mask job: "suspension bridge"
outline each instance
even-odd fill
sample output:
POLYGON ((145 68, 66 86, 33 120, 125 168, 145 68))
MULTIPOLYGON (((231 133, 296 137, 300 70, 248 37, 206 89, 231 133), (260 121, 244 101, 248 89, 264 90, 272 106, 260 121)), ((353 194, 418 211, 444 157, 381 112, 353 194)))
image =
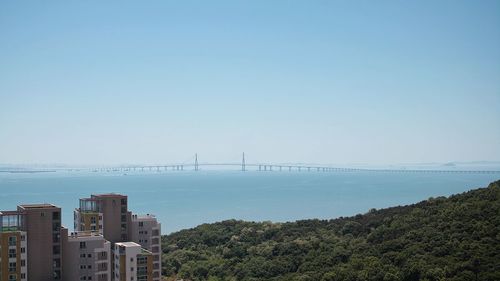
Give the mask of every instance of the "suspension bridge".
POLYGON ((243 172, 249 171, 270 172, 320 172, 324 173, 329 172, 361 172, 384 173, 440 173, 495 174, 500 174, 500 170, 463 170, 441 169, 412 169, 399 168, 384 169, 362 168, 335 167, 328 165, 306 164, 290 164, 268 163, 247 163, 245 157, 245 153, 242 154, 241 162, 214 163, 206 162, 200 162, 196 153, 191 163, 187 162, 173 164, 151 165, 127 165, 92 168, 92 172, 142 172, 191 171, 199 171, 206 167, 212 169, 220 167, 230 168, 234 170, 239 170, 243 172))

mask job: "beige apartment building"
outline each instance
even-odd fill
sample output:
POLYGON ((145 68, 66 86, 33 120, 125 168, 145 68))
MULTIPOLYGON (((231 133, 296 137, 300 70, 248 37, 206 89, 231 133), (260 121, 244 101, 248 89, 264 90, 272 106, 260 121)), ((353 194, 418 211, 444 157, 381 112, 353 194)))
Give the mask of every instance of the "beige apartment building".
MULTIPOLYGON (((149 253, 151 261, 151 273, 152 281, 161 281, 161 225, 157 220, 155 216, 149 214, 144 216, 134 215, 128 210, 128 197, 124 195, 112 193, 107 194, 91 195, 91 197, 80 199, 79 208, 75 209, 74 214, 75 232, 88 231, 96 233, 101 233, 105 239, 111 242, 111 248, 113 252, 115 243, 124 242, 134 242, 140 246, 144 253, 149 253)), ((112 278, 116 278, 116 260, 111 259, 110 265, 112 278)))
POLYGON ((118 242, 120 243, 115 243, 114 252, 115 275, 114 276, 116 281, 153 281, 152 273, 153 265, 153 257, 151 252, 146 250, 136 243, 132 242, 118 242))
MULTIPOLYGON (((81 217, 89 217, 91 218, 97 214, 102 217, 97 217, 96 226, 102 225, 102 231, 100 230, 106 239, 113 243, 129 241, 129 226, 131 218, 131 212, 128 211, 128 201, 127 196, 118 194, 111 193, 109 194, 105 194, 93 195, 89 198, 80 199, 80 208, 75 210, 75 219, 80 216, 80 220, 78 227, 75 231, 97 231, 91 227, 94 225, 82 224, 81 221, 81 217), (82 208, 83 205, 86 208, 82 208)), ((77 223, 75 220, 75 226, 77 223)))
POLYGON ((69 235, 64 235, 63 242, 63 280, 82 280, 105 281, 112 281, 110 259, 112 257, 111 252, 111 243, 105 239, 101 234, 90 232, 74 232, 69 235))
POLYGON ((27 281, 27 256, 26 252, 27 248, 27 234, 24 230, 24 215, 16 211, 8 211, 4 212, 0 212, 0 280, 12 280, 27 281))
POLYGON ((104 281, 120 280, 135 281, 161 281, 161 225, 153 215, 137 216, 128 211, 127 195, 111 194, 92 195, 88 198, 80 199, 80 205, 74 212, 74 232, 68 233, 67 229, 61 226, 61 208, 51 204, 29 204, 19 205, 16 211, 0 211, 0 281, 77 281, 81 280, 104 281))
POLYGON ((132 241, 141 245, 141 247, 151 252, 153 257, 153 281, 161 281, 161 224, 157 220, 155 216, 148 214, 143 216, 132 214, 131 228, 131 234, 130 236, 132 241))
POLYGON ((103 224, 103 215, 100 211, 100 205, 98 200, 90 198, 84 198, 79 200, 79 208, 74 209, 74 231, 88 231, 97 232, 103 234, 104 225, 103 224))
POLYGON ((51 204, 31 204, 29 205, 22 205, 18 206, 18 212, 24 215, 25 230, 27 234, 27 275, 29 281, 35 281, 62 280, 62 259, 61 236, 61 209, 51 204))

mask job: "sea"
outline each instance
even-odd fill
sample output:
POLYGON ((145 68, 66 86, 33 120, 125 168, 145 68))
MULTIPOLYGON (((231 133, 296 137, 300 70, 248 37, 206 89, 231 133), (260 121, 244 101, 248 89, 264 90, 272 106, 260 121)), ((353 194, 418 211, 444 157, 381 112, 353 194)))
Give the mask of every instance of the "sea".
POLYGON ((400 205, 412 204, 431 197, 446 196, 486 186, 491 182, 500 179, 500 173, 493 174, 459 173, 392 173, 359 171, 355 172, 314 172, 198 171, 133 173, 105 173, 56 171, 41 173, 0 173, 0 210, 14 210, 18 204, 39 203, 52 203, 62 208, 63 225, 73 230, 73 210, 78 207, 79 199, 93 194, 108 193, 118 193, 128 195, 129 208, 132 212, 140 214, 154 214, 162 224, 162 233, 166 234, 208 223, 231 219, 257 221, 285 222, 312 218, 327 219, 366 213, 373 208, 377 209, 400 205))

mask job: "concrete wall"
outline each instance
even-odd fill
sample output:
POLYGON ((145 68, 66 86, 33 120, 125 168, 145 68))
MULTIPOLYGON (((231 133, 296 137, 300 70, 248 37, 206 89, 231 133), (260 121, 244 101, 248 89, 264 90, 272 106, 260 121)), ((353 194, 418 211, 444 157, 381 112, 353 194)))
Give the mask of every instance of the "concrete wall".
POLYGON ((67 281, 72 280, 81 280, 80 278, 85 276, 87 280, 90 275, 92 280, 101 281, 111 281, 111 269, 110 260, 112 256, 110 249, 110 242, 106 241, 103 236, 95 234, 93 235, 86 235, 81 236, 74 234, 65 238, 63 244, 63 265, 64 269, 63 274, 63 280, 67 281))
POLYGON ((131 241, 139 244, 145 249, 153 253, 152 261, 153 263, 153 281, 161 281, 161 224, 157 222, 156 217, 149 215, 144 216, 134 215, 133 214, 130 228, 131 230, 131 241))
POLYGON ((62 268, 62 264, 61 243, 56 240, 60 238, 61 230, 60 232, 61 209, 55 206, 50 206, 46 204, 38 205, 24 205, 18 206, 18 211, 23 212, 25 216, 28 249, 27 250, 27 255, 28 277, 30 281, 40 281, 61 280, 62 268), (54 263, 59 263, 59 267, 54 269, 53 267, 54 263), (58 213, 58 219, 53 219, 54 213, 58 213))
POLYGON ((10 231, 8 232, 0 232, 0 280, 9 280, 9 275, 16 275, 16 280, 27 281, 27 257, 26 252, 27 248, 26 237, 26 232, 20 231, 10 231), (9 272, 10 263, 16 263, 15 272, 9 272), (9 257, 9 250, 15 250, 15 257, 9 257), (15 239, 15 245, 10 245, 8 238, 15 239), (24 259, 24 266, 21 264, 24 259), (24 253, 20 250, 24 248, 24 253), (21 238, 24 237, 24 240, 21 238))

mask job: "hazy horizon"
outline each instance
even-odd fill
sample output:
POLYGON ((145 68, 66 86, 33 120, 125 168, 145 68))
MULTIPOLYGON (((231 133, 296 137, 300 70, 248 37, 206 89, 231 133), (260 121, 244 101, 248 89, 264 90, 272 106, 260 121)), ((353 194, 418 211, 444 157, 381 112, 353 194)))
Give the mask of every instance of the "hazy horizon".
POLYGON ((371 165, 406 163, 500 161, 500 1, 381 1, 373 2, 315 1, 152 1, 135 3, 88 1, 3 1, 0 6, 0 163, 34 164, 49 163, 112 165, 127 163, 149 163, 182 162, 198 153, 202 162, 239 162, 243 151, 247 153, 249 162, 359 163, 371 165))
MULTIPOLYGON (((407 162, 395 163, 344 163, 322 162, 276 162, 250 161, 246 160, 247 167, 252 171, 252 166, 247 165, 274 165, 278 166, 295 165, 328 166, 333 167, 344 168, 354 167, 367 168, 371 167, 376 168, 392 167, 401 168, 423 167, 430 168, 448 168, 455 169, 476 167, 477 168, 482 168, 500 169, 500 161, 459 161, 437 162, 419 162, 411 163, 407 162)), ((124 168, 144 165, 146 167, 150 166, 175 165, 185 165, 187 170, 194 165, 194 158, 187 161, 180 162, 170 161, 151 163, 129 161, 131 162, 101 164, 99 163, 12 163, 0 162, 0 167, 7 168, 11 167, 28 168, 32 167, 61 168, 77 168, 122 167, 124 168)), ((210 161, 199 161, 200 167, 206 164, 221 163, 230 164, 221 168, 204 166, 201 169, 208 171, 241 170, 236 165, 240 165, 241 162, 234 162, 224 161, 220 162, 210 161)))

